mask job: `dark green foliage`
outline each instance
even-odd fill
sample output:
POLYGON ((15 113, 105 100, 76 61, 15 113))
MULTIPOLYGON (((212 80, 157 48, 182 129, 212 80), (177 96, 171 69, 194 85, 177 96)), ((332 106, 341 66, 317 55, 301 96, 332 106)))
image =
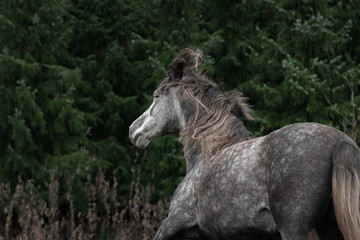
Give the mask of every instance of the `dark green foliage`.
MULTIPOLYGON (((340 1, 232 1, 188 1, 184 0, 162 1, 87 0, 37 1, 0 1, 0 165, 0 181, 16 184, 19 176, 24 179, 34 179, 40 191, 46 191, 42 183, 49 181, 49 169, 56 169, 59 177, 68 171, 78 174, 73 187, 79 194, 74 201, 78 209, 86 208, 81 201, 88 172, 102 168, 107 179, 117 178, 119 192, 126 197, 130 188, 131 176, 129 164, 134 164, 135 159, 143 159, 141 183, 153 183, 156 190, 155 198, 169 197, 185 172, 180 143, 174 135, 154 141, 146 151, 135 149, 128 140, 128 127, 149 105, 152 100, 152 93, 166 74, 167 66, 179 50, 185 47, 198 47, 205 53, 203 69, 208 69, 207 75, 217 83, 222 83, 224 90, 236 88, 249 98, 257 120, 245 123, 255 136, 263 135, 282 126, 295 122, 314 121, 331 125, 345 131, 359 142, 359 126, 360 44, 360 13, 358 0, 340 1)), ((60 184, 66 185, 66 179, 60 184)))
MULTIPOLYGON (((359 28, 353 22, 358 22, 359 10, 353 9, 344 15, 344 9, 349 9, 356 1, 348 3, 332 1, 315 1, 300 3, 289 1, 244 1, 240 3, 227 1, 208 5, 210 12, 217 17, 210 20, 214 29, 221 31, 223 40, 217 47, 222 50, 216 62, 215 77, 225 82, 225 86, 232 88, 236 87, 251 99, 251 104, 256 107, 254 113, 259 121, 251 124, 251 128, 256 135, 260 135, 290 123, 302 121, 314 121, 337 126, 341 120, 341 116, 335 115, 325 97, 337 102, 350 102, 350 93, 344 77, 351 68, 359 69, 359 62, 352 57, 357 50, 359 42, 358 37, 352 34, 359 28)), ((359 75, 355 75, 351 81, 359 82, 359 75)))

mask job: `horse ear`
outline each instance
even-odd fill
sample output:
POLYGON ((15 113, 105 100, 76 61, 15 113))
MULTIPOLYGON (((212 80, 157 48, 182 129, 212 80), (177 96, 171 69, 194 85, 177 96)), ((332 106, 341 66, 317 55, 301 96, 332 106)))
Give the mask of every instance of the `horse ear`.
POLYGON ((175 57, 169 66, 168 75, 168 76, 173 77, 176 79, 181 80, 183 77, 185 68, 190 71, 195 70, 201 65, 202 56, 202 52, 199 50, 193 50, 189 48, 184 48, 186 49, 181 50, 176 58, 175 57))
POLYGON ((168 75, 169 76, 174 78, 178 80, 181 80, 183 76, 184 73, 185 61, 183 58, 175 58, 171 63, 169 66, 168 75))

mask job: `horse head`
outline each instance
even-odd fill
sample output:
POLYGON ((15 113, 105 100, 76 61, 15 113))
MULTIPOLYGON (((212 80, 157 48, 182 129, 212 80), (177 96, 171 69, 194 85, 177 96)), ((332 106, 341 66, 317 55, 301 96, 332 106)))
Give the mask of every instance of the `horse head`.
POLYGON ((130 139, 137 147, 145 148, 153 138, 173 132, 181 133, 180 138, 184 146, 184 150, 185 156, 199 146, 207 159, 215 152, 222 149, 231 144, 242 139, 246 139, 250 137, 250 133, 246 130, 242 123, 242 119, 252 119, 246 100, 239 92, 235 90, 227 92, 222 92, 215 83, 212 82, 205 77, 205 71, 199 73, 195 71, 201 64, 202 53, 198 50, 183 49, 176 58, 174 58, 169 67, 167 76, 154 92, 154 99, 150 107, 136 120, 131 124, 129 133, 130 139))
POLYGON ((189 105, 184 102, 182 98, 179 98, 179 93, 180 83, 186 74, 186 71, 191 71, 200 64, 201 58, 201 52, 188 49, 184 49, 176 58, 174 58, 169 67, 167 76, 154 92, 153 97, 153 101, 149 108, 137 119, 132 123, 129 129, 129 136, 132 143, 140 148, 145 148, 150 142, 154 138, 174 132, 180 132, 186 128, 189 111, 189 105), (195 61, 195 65, 189 66, 190 61, 195 61))

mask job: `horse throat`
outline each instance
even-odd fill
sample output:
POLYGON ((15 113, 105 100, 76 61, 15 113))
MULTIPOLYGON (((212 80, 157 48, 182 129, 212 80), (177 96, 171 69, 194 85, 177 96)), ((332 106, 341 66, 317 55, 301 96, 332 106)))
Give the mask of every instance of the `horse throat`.
POLYGON ((195 144, 195 140, 190 137, 186 136, 182 136, 184 137, 181 137, 181 142, 183 145, 184 158, 185 158, 187 173, 193 169, 196 164, 201 162, 204 161, 205 157, 204 153, 203 152, 200 147, 195 144))

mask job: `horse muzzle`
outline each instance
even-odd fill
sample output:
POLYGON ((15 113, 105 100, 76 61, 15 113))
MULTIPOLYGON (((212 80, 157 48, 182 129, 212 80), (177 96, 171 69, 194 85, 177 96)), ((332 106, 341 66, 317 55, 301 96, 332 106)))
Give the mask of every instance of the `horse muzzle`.
POLYGON ((147 147, 151 140, 153 135, 156 128, 156 122, 154 118, 150 116, 145 116, 147 117, 140 116, 139 118, 132 123, 129 129, 129 138, 132 143, 139 148, 143 148, 147 147))

